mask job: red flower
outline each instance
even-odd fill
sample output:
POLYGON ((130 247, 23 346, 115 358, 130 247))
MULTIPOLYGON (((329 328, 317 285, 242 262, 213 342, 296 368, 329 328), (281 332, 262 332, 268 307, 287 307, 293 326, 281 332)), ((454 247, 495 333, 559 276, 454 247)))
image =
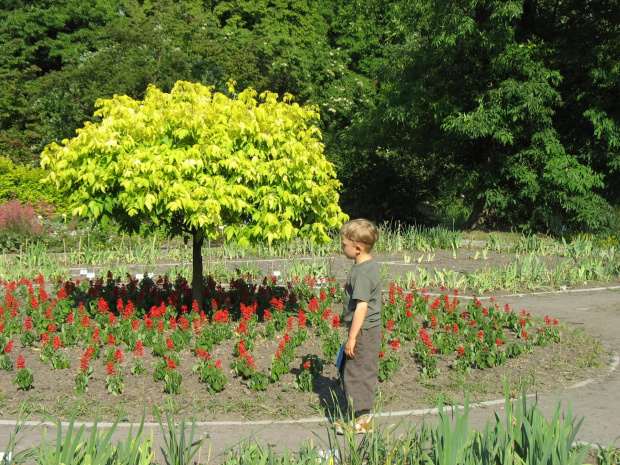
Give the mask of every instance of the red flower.
POLYGON ((477 337, 479 339, 483 339, 484 337, 484 333, 482 330, 478 332, 477 337))
POLYGON ((391 347, 393 351, 397 351, 399 349, 400 345, 400 341, 401 340, 397 339, 393 341, 392 340, 391 347))
POLYGON ((331 313, 332 313, 332 309, 328 308, 323 313, 321 319, 324 321, 328 320, 331 313))
POLYGON ((319 310, 319 302, 315 295, 310 300, 308 304, 308 311, 312 312, 313 313, 319 310))
POLYGON ((292 339, 290 337, 288 333, 285 333, 283 337, 284 341, 287 343, 291 342, 292 339))
POLYGON ((384 359, 385 357, 385 353, 384 351, 380 351, 379 353, 380 359, 384 359))
POLYGON ((108 345, 116 345, 116 342, 113 334, 111 333, 109 334, 108 335, 108 345))
POLYGON ((45 346, 48 344, 49 340, 49 335, 46 333, 42 333, 41 336, 42 345, 45 346))
POLYGON ((301 328, 305 328, 306 326, 306 317, 304 312, 300 307, 298 314, 298 327, 301 328))
POLYGON ((62 344, 59 338, 58 337, 54 337, 53 340, 53 347, 56 351, 57 350, 61 348, 62 348, 62 344))
POLYGON ((94 353, 94 347, 90 346, 86 349, 86 350, 83 356, 89 358, 87 359, 92 359, 92 357, 94 353))
POLYGON ((114 362, 116 362, 120 363, 124 362, 123 355, 120 349, 117 349, 114 354, 114 362))
POLYGON ((306 361, 303 365, 303 369, 305 370, 309 370, 310 368, 310 361, 306 361))
POLYGON ((166 340, 166 345, 169 351, 174 351, 175 349, 175 347, 173 341, 168 337, 166 340))
POLYGON ((136 344, 135 350, 134 353, 136 356, 143 357, 144 355, 144 349, 142 340, 138 340, 136 344))
POLYGON ((157 330, 159 333, 163 333, 164 329, 164 322, 161 320, 159 320, 157 324, 157 330))
POLYGON ((217 360, 215 364, 215 367, 221 369, 222 367, 222 362, 221 360, 217 360))
POLYGON ((107 375, 112 376, 117 376, 118 374, 115 369, 115 366, 113 362, 109 361, 106 366, 106 371, 107 375))
POLYGON ((336 329, 336 328, 340 327, 340 319, 338 315, 335 315, 332 319, 332 329, 336 329))
POLYGON ((6 354, 9 354, 13 348, 14 342, 15 341, 11 340, 5 345, 4 349, 4 353, 6 354))
POLYGON ((522 331, 521 334, 524 339, 528 340, 529 338, 529 337, 526 331, 522 331))
POLYGON ((395 321, 394 319, 390 319, 386 324, 386 330, 390 331, 390 332, 394 330, 394 325, 395 321))
POLYGON ((255 314, 257 307, 257 301, 253 301, 255 302, 251 305, 247 305, 247 306, 242 303, 240 305, 241 319, 245 322, 249 322, 252 318, 253 314, 255 314))
POLYGON ((283 299, 282 298, 276 299, 276 297, 273 297, 270 301, 270 305, 277 311, 282 311, 282 310, 284 307, 283 299))
POLYGON ((249 334, 248 329, 247 331, 247 326, 245 322, 241 321, 239 324, 239 326, 237 332, 239 334, 249 334))
POLYGON ((265 309, 264 312, 264 321, 267 322, 271 321, 272 320, 272 316, 270 311, 267 309, 265 309))
POLYGON ((503 341, 499 338, 496 339, 496 343, 498 346, 502 346, 503 345, 503 341))
POLYGON ((210 360, 211 358, 211 357, 205 350, 198 348, 197 351, 197 356, 205 360, 210 360))
POLYGON ((294 319, 292 316, 288 318, 286 327, 287 331, 292 331, 294 326, 294 319))
POLYGON ((90 325, 90 323, 88 315, 84 314, 84 315, 80 322, 83 329, 84 328, 88 328, 90 325))
POLYGON ((25 361, 22 355, 20 354, 19 353, 17 360, 17 369, 24 369, 26 368, 25 361))
POLYGON ((458 349, 458 356, 461 357, 465 355, 465 349, 461 346, 459 346, 458 349))
POLYGON ((107 301, 101 297, 100 296, 97 307, 98 307, 98 311, 102 313, 108 313, 109 311, 109 307, 107 301))
POLYGON ((432 342, 429 335, 428 334, 424 329, 420 329, 419 333, 419 337, 423 342, 427 348, 431 349, 431 353, 435 353, 434 350, 432 342))
POLYGON ((32 318, 30 317, 28 317, 25 321, 23 328, 26 331, 33 331, 33 327, 32 318))
POLYGON ((72 324, 74 321, 74 313, 70 313, 67 317, 67 323, 72 324))
POLYGON ((214 314, 213 318, 213 322, 216 323, 220 323, 224 324, 225 323, 229 323, 229 312, 226 310, 219 310, 214 314))
POLYGON ((135 307, 132 301, 128 300, 126 305, 125 305, 123 313, 123 317, 126 319, 130 319, 135 313, 135 307))
POLYGON ((199 306, 199 305, 197 300, 194 300, 192 304, 192 312, 198 313, 200 309, 199 306))
POLYGON ((85 354, 84 354, 81 359, 80 371, 83 372, 87 372, 89 368, 89 357, 85 354))
POLYGON ((168 364, 166 368, 166 370, 173 370, 177 369, 177 367, 173 359, 172 358, 168 358, 167 360, 168 364))
POLYGON ((521 318, 519 320, 519 325, 522 327, 526 326, 526 322, 525 319, 521 318))

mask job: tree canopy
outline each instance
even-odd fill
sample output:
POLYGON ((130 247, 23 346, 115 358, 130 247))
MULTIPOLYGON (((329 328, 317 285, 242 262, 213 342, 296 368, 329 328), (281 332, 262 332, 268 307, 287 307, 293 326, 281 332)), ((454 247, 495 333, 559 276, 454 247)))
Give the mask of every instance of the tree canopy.
POLYGON ((142 101, 124 95, 97 101, 96 117, 101 121, 86 124, 73 139, 51 144, 42 152, 42 166, 50 172, 46 179, 66 194, 75 215, 86 216, 105 224, 113 217, 124 231, 148 233, 156 228, 164 228, 170 236, 184 235, 194 240, 194 289, 201 289, 202 263, 200 248, 205 238, 218 238, 220 225, 227 239, 234 239, 242 245, 264 241, 288 240, 296 236, 308 237, 317 242, 329 241, 328 231, 341 225, 345 218, 338 204, 338 187, 334 167, 324 156, 320 130, 315 124, 319 116, 315 108, 299 106, 288 93, 280 101, 275 93, 265 92, 259 95, 251 88, 236 94, 233 83, 229 83, 229 96, 197 83, 178 81, 168 94, 150 85, 142 101))
POLYGON ((214 87, 217 92, 227 92, 226 81, 236 80, 240 87, 295 94, 301 105, 317 105, 322 118, 316 123, 324 136, 325 154, 334 164, 342 185, 342 207, 348 214, 381 220, 432 223, 455 213, 464 218, 461 226, 482 226, 557 233, 566 228, 572 231, 613 232, 620 195, 620 110, 616 100, 620 90, 620 2, 616 0, 507 0, 438 1, 416 0, 338 2, 334 0, 209 0, 96 0, 89 2, 62 0, 32 2, 0 1, 0 153, 15 161, 32 162, 48 143, 72 137, 85 121, 97 123, 95 101, 119 94, 142 100, 151 84, 168 93, 179 79, 214 87))

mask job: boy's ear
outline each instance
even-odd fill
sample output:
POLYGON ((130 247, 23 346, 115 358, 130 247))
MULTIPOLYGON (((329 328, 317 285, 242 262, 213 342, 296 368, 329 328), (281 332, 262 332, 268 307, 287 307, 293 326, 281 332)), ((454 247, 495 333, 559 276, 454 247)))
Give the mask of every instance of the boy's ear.
POLYGON ((364 252, 364 247, 361 243, 357 242, 356 242, 355 246, 356 250, 356 252, 361 253, 363 250, 364 252))

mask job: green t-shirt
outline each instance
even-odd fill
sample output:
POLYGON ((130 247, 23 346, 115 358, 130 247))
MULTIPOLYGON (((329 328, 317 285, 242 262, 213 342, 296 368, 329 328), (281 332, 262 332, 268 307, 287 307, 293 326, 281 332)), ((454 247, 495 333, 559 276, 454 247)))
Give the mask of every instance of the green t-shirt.
POLYGON ((368 310, 363 324, 361 329, 367 329, 372 328, 381 324, 381 303, 382 295, 380 273, 378 266, 374 259, 370 259, 360 264, 354 264, 349 272, 346 283, 344 293, 344 311, 343 320, 348 323, 352 321, 358 300, 363 301, 368 303, 368 310))

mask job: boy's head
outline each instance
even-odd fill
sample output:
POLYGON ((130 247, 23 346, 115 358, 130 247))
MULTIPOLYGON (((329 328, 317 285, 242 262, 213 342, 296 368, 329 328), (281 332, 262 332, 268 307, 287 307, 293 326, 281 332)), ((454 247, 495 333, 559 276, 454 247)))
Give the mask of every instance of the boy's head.
POLYGON ((353 242, 361 244, 366 252, 370 252, 372 250, 373 246, 378 240, 379 235, 377 230, 373 223, 365 219, 357 219, 346 222, 341 229, 341 237, 353 242))

